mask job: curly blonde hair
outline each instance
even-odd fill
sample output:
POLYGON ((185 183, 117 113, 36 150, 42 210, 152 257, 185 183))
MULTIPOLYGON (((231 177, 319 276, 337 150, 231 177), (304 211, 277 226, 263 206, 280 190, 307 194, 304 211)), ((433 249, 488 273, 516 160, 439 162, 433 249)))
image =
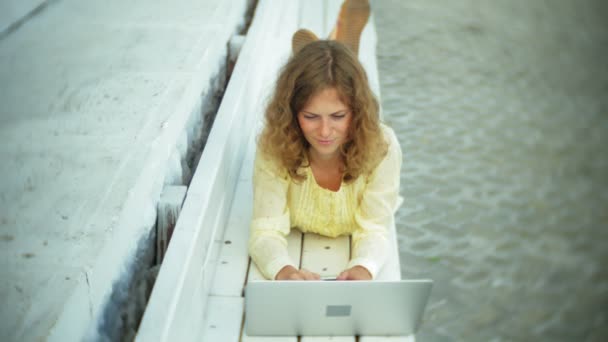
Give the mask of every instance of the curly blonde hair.
POLYGON ((341 99, 349 108, 352 113, 352 120, 349 127, 348 141, 339 148, 344 161, 343 180, 348 183, 353 181, 363 174, 371 172, 385 155, 387 150, 387 145, 380 126, 378 102, 370 88, 365 71, 355 55, 345 46, 339 42, 328 40, 320 40, 307 45, 290 58, 279 74, 274 92, 265 112, 265 125, 259 138, 258 145, 262 152, 284 167, 295 182, 302 182, 306 176, 299 168, 307 166, 309 144, 300 128, 297 115, 312 97, 328 88, 335 88, 341 99))

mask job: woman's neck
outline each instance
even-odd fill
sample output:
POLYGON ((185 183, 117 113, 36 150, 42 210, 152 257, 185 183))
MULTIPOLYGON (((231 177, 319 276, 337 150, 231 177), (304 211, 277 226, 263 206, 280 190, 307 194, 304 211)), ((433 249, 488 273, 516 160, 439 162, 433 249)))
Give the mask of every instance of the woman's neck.
POLYGON ((339 153, 332 156, 325 156, 317 154, 313 149, 309 149, 309 158, 310 158, 309 162, 317 167, 324 169, 336 168, 340 168, 343 164, 342 158, 339 153))

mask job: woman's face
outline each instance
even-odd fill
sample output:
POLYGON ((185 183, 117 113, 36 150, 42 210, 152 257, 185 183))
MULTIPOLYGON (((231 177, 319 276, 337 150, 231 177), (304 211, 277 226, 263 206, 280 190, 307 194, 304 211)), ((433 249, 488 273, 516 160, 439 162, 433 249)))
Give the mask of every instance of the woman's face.
POLYGON ((328 88, 313 96, 297 115, 299 124, 306 139, 311 146, 311 153, 315 158, 330 159, 339 157, 339 150, 340 146, 348 141, 349 128, 352 118, 352 114, 349 107, 340 100, 338 92, 335 88, 328 88))

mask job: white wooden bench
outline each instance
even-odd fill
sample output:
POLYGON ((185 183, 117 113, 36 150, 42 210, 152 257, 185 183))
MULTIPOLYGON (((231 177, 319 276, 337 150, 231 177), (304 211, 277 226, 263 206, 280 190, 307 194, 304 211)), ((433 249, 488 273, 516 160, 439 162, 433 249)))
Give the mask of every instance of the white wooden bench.
MULTIPOLYGON (((299 27, 306 27, 323 36, 327 36, 335 21, 342 0, 304 0, 298 1, 260 0, 252 23, 197 170, 191 184, 137 336, 139 341, 188 341, 192 340, 213 341, 298 341, 298 337, 250 337, 243 332, 244 316, 244 285, 251 280, 263 280, 263 276, 249 258, 247 248, 252 210, 252 171, 256 145, 256 139, 265 105, 278 71, 289 55, 291 34, 299 27)), ((294 229, 288 238, 290 256, 303 267, 325 276, 336 276, 349 261, 350 239, 346 237, 331 239, 313 234, 302 234, 294 229)), ((373 88, 379 95, 379 87, 375 57, 375 32, 372 21, 365 30, 361 45, 361 58, 367 70, 373 88)), ((391 251, 388 262, 378 275, 379 280, 400 280, 399 258, 394 223, 390 231, 391 251)), ((356 336, 341 337, 302 337, 301 341, 356 341, 356 336)), ((362 337, 358 341, 414 341, 414 337, 362 337)))

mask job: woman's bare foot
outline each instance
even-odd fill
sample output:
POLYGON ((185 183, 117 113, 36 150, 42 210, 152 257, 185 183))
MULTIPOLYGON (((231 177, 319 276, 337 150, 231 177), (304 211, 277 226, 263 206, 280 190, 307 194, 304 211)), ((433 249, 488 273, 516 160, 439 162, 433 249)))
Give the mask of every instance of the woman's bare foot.
POLYGON ((335 36, 336 40, 341 42, 348 46, 358 56, 360 37, 370 15, 371 9, 369 4, 369 0, 344 0, 344 1, 341 7, 335 29, 330 36, 335 36))
POLYGON ((299 51, 306 45, 315 41, 320 40, 312 31, 305 29, 300 29, 296 31, 292 37, 292 50, 295 55, 299 51))

